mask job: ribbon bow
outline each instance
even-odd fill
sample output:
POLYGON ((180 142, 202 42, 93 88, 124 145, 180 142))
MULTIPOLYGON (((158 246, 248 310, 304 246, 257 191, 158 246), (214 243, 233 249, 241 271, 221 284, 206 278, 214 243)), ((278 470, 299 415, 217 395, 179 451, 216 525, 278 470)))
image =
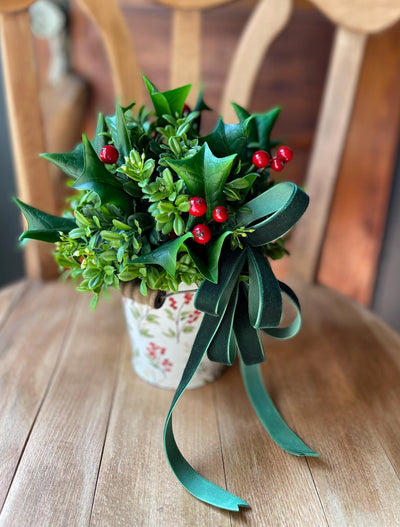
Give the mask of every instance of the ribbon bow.
POLYGON ((172 413, 177 403, 199 366, 206 352, 210 360, 231 366, 239 350, 241 372, 247 394, 263 426, 277 444, 289 453, 299 456, 314 456, 318 455, 303 443, 288 427, 275 407, 264 386, 258 364, 265 360, 264 352, 258 333, 259 329, 278 339, 286 339, 295 335, 301 327, 301 314, 298 299, 289 287, 276 279, 268 262, 257 248, 279 238, 289 231, 307 209, 308 196, 294 184, 286 182, 278 184, 246 204, 244 210, 237 215, 238 224, 245 226, 251 225, 252 232, 248 234, 244 248, 228 252, 221 258, 218 283, 214 284, 206 280, 200 286, 195 299, 195 307, 205 313, 197 334, 186 366, 170 407, 164 429, 164 446, 166 457, 177 478, 186 489, 198 499, 227 510, 238 511, 240 507, 250 507, 245 501, 210 482, 195 471, 182 455, 175 441, 172 425, 172 413), (282 318, 282 294, 286 295, 296 308, 297 314, 294 321, 288 327, 278 327, 282 318))

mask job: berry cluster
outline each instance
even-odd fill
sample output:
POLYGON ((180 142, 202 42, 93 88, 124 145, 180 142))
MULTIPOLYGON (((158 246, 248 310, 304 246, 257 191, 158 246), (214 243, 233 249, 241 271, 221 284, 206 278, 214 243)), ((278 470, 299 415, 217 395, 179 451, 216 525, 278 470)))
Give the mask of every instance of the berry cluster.
POLYGON ((148 357, 153 364, 157 367, 161 369, 165 372, 170 372, 172 368, 173 364, 168 358, 164 357, 160 357, 166 354, 166 348, 157 345, 153 342, 150 342, 146 349, 148 353, 148 357))
MULTIPOLYGON (((291 161, 293 154, 292 150, 287 146, 281 146, 278 150, 275 157, 270 157, 269 153, 264 150, 260 150, 255 152, 252 157, 252 162, 255 167, 261 169, 270 166, 272 170, 279 172, 282 170, 287 162, 291 161)), ((192 231, 194 237, 194 241, 199 244, 207 244, 210 240, 212 236, 210 228, 206 223, 196 225, 192 231)), ((196 196, 189 200, 190 205, 189 214, 195 217, 201 217, 205 215, 207 210, 207 204, 204 198, 196 196)), ((105 145, 99 152, 99 157, 102 162, 106 164, 116 164, 119 158, 119 151, 112 145, 105 145)), ((228 220, 229 214, 228 209, 223 206, 218 206, 214 208, 212 215, 213 220, 219 223, 223 223, 228 220)), ((173 239, 175 234, 173 230, 168 238, 173 239)), ((183 113, 191 111, 188 107, 184 107, 183 113)))
POLYGON ((270 164, 271 169, 275 171, 280 172, 284 167, 286 162, 290 162, 293 156, 292 150, 287 146, 283 146, 278 149, 275 157, 271 159, 269 153, 263 150, 260 150, 255 152, 252 157, 252 161, 253 165, 257 168, 265 168, 270 164))
MULTIPOLYGON (((189 201, 190 205, 189 214, 195 217, 201 217, 206 213, 207 209, 207 205, 205 200, 201 197, 195 196, 197 197, 192 197, 189 201)), ((207 224, 197 224, 192 231, 195 242, 201 244, 205 244, 209 242, 211 238, 211 233, 210 229, 207 224)), ((216 206, 213 211, 213 218, 215 222, 222 223, 227 221, 229 214, 227 208, 223 206, 216 206)))
POLYGON ((201 313, 199 310, 195 310, 194 312, 189 314, 187 322, 188 324, 192 324, 197 321, 201 313))
POLYGON ((187 305, 190 303, 194 295, 193 293, 187 292, 184 295, 184 304, 187 305))
POLYGON ((172 297, 169 298, 170 307, 175 310, 177 309, 177 301, 172 297))

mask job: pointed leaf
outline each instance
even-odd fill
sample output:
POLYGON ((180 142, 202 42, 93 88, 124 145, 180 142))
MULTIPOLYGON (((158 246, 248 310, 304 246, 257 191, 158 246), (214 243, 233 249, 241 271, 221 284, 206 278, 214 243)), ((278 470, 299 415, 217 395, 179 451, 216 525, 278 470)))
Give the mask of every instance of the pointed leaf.
POLYGON ((205 102, 203 96, 203 91, 204 90, 200 89, 196 103, 194 110, 195 111, 200 111, 198 112, 207 111, 211 111, 211 109, 205 102))
POLYGON ((132 146, 130 138, 129 133, 125 119, 123 110, 118 103, 116 106, 116 119, 117 137, 118 139, 115 145, 121 156, 128 157, 131 150, 132 146))
POLYGON ((219 267, 219 262, 223 245, 227 237, 232 234, 232 231, 227 231, 222 234, 213 242, 208 243, 205 248, 201 247, 194 243, 188 243, 187 246, 188 252, 202 276, 212 283, 218 283, 219 267))
POLYGON ((161 118, 164 114, 168 114, 174 116, 177 114, 181 117, 184 104, 191 88, 191 84, 161 93, 146 77, 143 77, 148 91, 153 103, 157 116, 161 118))
POLYGON ((62 153, 42 153, 40 156, 49 161, 62 170, 66 175, 72 177, 70 178, 76 179, 80 176, 82 172, 84 167, 83 152, 83 147, 81 143, 79 143, 72 152, 62 153))
POLYGON ((255 122, 257 130, 257 138, 249 137, 249 142, 257 141, 259 145, 259 148, 265 150, 269 151, 271 147, 270 135, 273 127, 279 115, 281 108, 277 107, 263 114, 254 114, 250 119, 250 123, 252 120, 255 122))
POLYGON ((188 135, 191 137, 198 137, 201 125, 202 113, 204 111, 209 111, 212 109, 204 102, 203 95, 203 91, 204 90, 200 89, 199 93, 194 110, 195 111, 199 112, 198 117, 194 120, 190 129, 189 130, 188 135))
POLYGON ((20 240, 27 239, 35 239, 51 243, 54 243, 60 239, 59 232, 68 232, 77 227, 74 219, 60 217, 48 214, 40 210, 26 204, 16 198, 13 199, 24 215, 28 223, 28 230, 21 234, 20 240))
POLYGON ((236 154, 221 158, 217 158, 211 151, 206 142, 199 151, 194 155, 190 157, 178 160, 170 159, 165 160, 168 164, 184 181, 191 196, 200 196, 205 198, 207 203, 207 207, 206 219, 211 219, 214 208, 225 203, 223 188, 231 170, 236 154))
POLYGON ((245 121, 251 114, 245 109, 239 105, 235 103, 232 103, 232 107, 233 107, 236 114, 238 118, 241 123, 245 121))
POLYGON ((96 128, 95 135, 91 143, 96 153, 98 154, 102 147, 108 143, 107 137, 103 134, 108 131, 106 121, 102 113, 99 113, 98 116, 97 124, 96 128))
POLYGON ((173 278, 175 276, 176 268, 177 254, 186 240, 193 237, 192 233, 188 233, 184 235, 164 244, 147 254, 139 257, 131 261, 130 263, 137 264, 141 263, 144 264, 154 264, 162 266, 173 278))
POLYGON ((81 190, 91 190, 97 193, 103 203, 113 203, 119 206, 125 210, 130 208, 131 204, 131 200, 123 190, 121 185, 109 171, 105 167, 98 157, 87 137, 83 134, 84 162, 84 169, 80 177, 74 183, 72 187, 81 190))
POLYGON ((202 143, 206 142, 214 154, 219 157, 222 157, 237 153, 240 159, 246 158, 246 153, 248 133, 245 126, 241 123, 235 124, 225 124, 221 118, 220 118, 214 131, 201 139, 202 143))

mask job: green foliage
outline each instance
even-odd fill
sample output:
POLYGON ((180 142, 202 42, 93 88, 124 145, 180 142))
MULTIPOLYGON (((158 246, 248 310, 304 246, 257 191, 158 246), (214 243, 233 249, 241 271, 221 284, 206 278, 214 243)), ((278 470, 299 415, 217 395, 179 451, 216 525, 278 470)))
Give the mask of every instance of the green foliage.
POLYGON ((61 233, 71 232, 76 225, 75 221, 69 218, 60 218, 56 216, 50 215, 26 204, 16 198, 13 199, 23 213, 28 223, 28 230, 22 233, 19 240, 29 239, 27 238, 53 243, 60 239, 61 233))
MULTIPOLYGON (((245 203, 271 186, 268 169, 255 171, 251 161, 252 152, 260 148, 270 151, 274 144, 269 137, 279 112, 278 108, 264 114, 251 114, 234 104, 240 123, 227 125, 220 118, 214 131, 202 138, 199 133, 202 112, 209 109, 201 93, 194 110, 182 116, 182 110, 191 86, 161 92, 145 77, 145 83, 154 107, 154 113, 143 107, 132 113, 133 104, 125 108, 117 104, 115 114, 105 117, 99 113, 95 136, 91 142, 86 135, 71 153, 42 154, 74 180, 72 186, 77 192, 69 201, 65 217, 52 216, 16 200, 28 221, 28 230, 21 235, 21 239, 32 238, 55 243, 54 256, 65 276, 77 280, 77 290, 93 293, 91 306, 95 307, 102 291, 112 287, 118 288, 120 281, 139 280, 142 294, 147 294, 147 288, 177 291, 180 283, 200 283, 204 278, 217 284, 220 258, 224 251, 246 248, 248 234, 253 231, 245 203), (211 242, 203 246, 195 243, 191 231, 198 223, 208 223, 212 234, 211 242), (207 201, 206 217, 199 218, 189 215, 190 197, 201 196, 207 201), (110 143, 120 152, 116 165, 102 164, 98 155, 101 148, 110 143), (222 205, 228 207, 229 219, 223 225, 212 220, 213 208, 222 205)), ((280 258, 287 253, 283 239, 279 239, 260 248, 268 258, 280 258)))

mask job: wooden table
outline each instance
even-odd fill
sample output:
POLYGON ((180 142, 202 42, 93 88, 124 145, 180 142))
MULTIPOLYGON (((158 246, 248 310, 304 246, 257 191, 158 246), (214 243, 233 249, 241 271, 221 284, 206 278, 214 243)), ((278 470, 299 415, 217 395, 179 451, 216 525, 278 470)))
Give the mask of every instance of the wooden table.
POLYGON ((236 513, 223 512, 196 500, 181 488, 168 466, 162 450, 162 429, 173 392, 152 387, 136 377, 131 368, 128 341, 118 294, 90 313, 87 296, 74 292, 68 284, 23 281, 0 292, 0 473, 1 527, 115 526, 156 527, 201 526, 396 526, 400 524, 400 338, 368 312, 317 286, 307 291, 297 284, 305 317, 304 329, 296 338, 285 342, 267 341, 267 363, 262 367, 269 392, 286 420, 307 444, 321 454, 320 458, 296 458, 280 450, 264 432, 245 396, 238 369, 233 366, 217 383, 185 393, 174 418, 177 441, 193 466, 207 477, 248 501, 253 508, 236 513))

